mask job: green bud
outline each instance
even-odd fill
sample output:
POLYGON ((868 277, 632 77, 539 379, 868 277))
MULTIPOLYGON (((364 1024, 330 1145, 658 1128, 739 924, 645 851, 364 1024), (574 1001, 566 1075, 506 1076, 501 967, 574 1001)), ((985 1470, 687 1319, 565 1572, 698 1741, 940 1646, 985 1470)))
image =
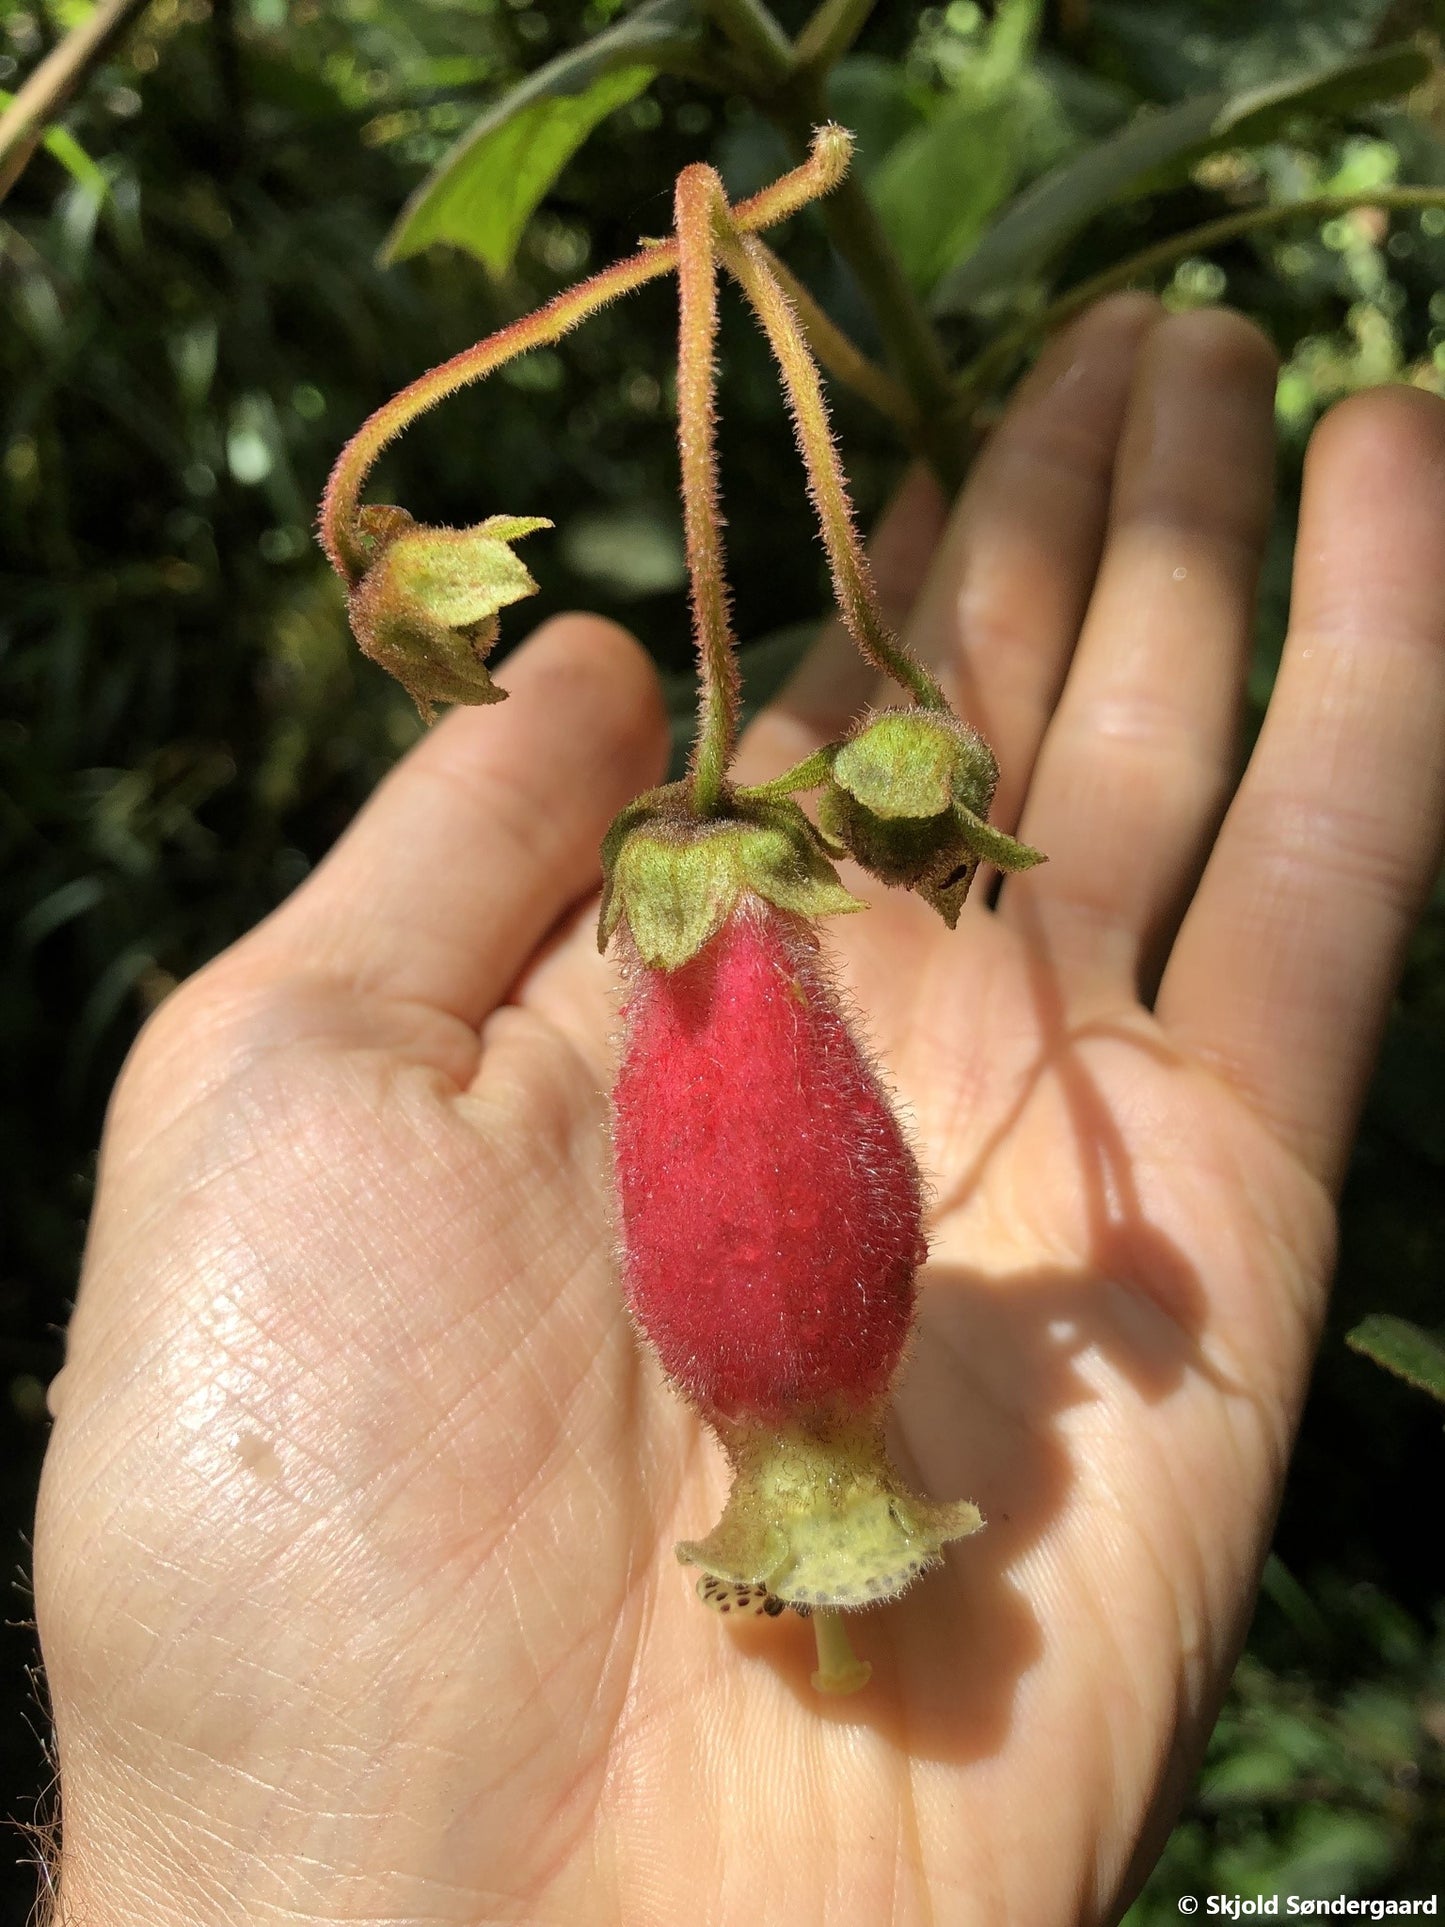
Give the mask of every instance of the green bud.
POLYGON ((502 701, 506 693, 494 684, 483 664, 498 635, 500 609, 535 592, 538 585, 510 547, 513 540, 553 524, 542 518, 495 516, 468 530, 423 527, 401 508, 374 505, 360 511, 357 534, 372 559, 349 599, 352 627, 362 650, 403 684, 428 722, 436 702, 478 704, 502 701))
POLYGON ((1044 860, 1042 854, 989 825, 986 820, 998 779, 997 763, 986 741, 967 724, 945 712, 917 708, 883 712, 866 721, 837 751, 819 802, 819 824, 825 846, 835 855, 849 854, 883 882, 913 888, 940 913, 950 928, 955 925, 981 862, 987 861, 1006 871, 1022 870, 1044 860))
POLYGON ((641 961, 651 968, 674 970, 692 959, 719 930, 747 891, 799 916, 814 918, 864 908, 843 886, 804 813, 787 799, 732 799, 727 815, 700 819, 691 811, 688 783, 676 783, 644 794, 618 814, 603 845, 604 891, 599 924, 599 948, 605 950, 619 923, 625 921, 641 961))

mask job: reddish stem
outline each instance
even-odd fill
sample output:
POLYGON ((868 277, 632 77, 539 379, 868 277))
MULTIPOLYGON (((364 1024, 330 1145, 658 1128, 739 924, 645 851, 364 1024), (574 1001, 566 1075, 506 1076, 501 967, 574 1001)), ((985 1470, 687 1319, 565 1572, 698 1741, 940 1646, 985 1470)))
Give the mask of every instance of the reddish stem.
POLYGON ((835 595, 842 619, 866 660, 901 684, 925 708, 946 709, 946 699, 937 680, 892 631, 882 610, 856 526, 847 481, 832 432, 820 377, 795 309, 772 272, 767 250, 751 236, 738 233, 723 238, 722 259, 743 289, 767 335, 785 387, 830 568, 835 595))
POLYGON ((736 734, 740 687, 725 574, 716 454, 716 220, 728 208, 721 181, 712 168, 698 164, 681 172, 675 190, 675 223, 679 252, 678 434, 691 602, 701 685, 699 726, 692 758, 693 802, 700 816, 714 813, 719 805, 736 734))
MULTIPOLYGON (((381 450, 414 419, 441 400, 524 352, 556 341, 590 315, 623 294, 678 268, 679 253, 676 238, 654 244, 556 297, 546 305, 418 378, 370 416, 343 450, 328 480, 320 511, 320 541, 332 565, 350 586, 364 573, 370 558, 356 527, 360 491, 381 450)), ((816 130, 807 161, 731 211, 734 227, 748 233, 776 224, 837 185, 846 170, 853 143, 847 131, 829 124, 816 130)))

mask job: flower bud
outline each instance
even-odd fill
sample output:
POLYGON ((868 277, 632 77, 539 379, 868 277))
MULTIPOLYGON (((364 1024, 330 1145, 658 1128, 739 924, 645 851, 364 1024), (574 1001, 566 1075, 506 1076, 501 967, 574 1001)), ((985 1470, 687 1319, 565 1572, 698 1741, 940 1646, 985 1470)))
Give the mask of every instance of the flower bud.
POLYGON ((989 825, 986 820, 998 779, 997 764, 986 741, 967 724, 943 711, 915 708, 881 712, 862 724, 834 755, 830 779, 819 800, 819 823, 826 845, 836 854, 850 854, 882 882, 914 888, 954 927, 981 861, 989 861, 1004 870, 1022 870, 1044 860, 1042 854, 989 825))
POLYGON ((495 516, 468 530, 424 527, 397 506, 370 506, 359 512, 357 533, 372 556, 361 579, 349 595, 352 628, 363 651, 403 684, 428 722, 437 702, 478 704, 502 701, 507 693, 493 683, 483 664, 498 636, 498 610, 537 591, 537 584, 509 546, 516 539, 553 524, 542 518, 495 516))
POLYGON ((935 1506, 907 1491, 888 1462, 883 1442, 884 1411, 913 1323, 916 1271, 926 1255, 920 1175, 883 1088, 848 1025, 806 922, 744 890, 710 940, 673 971, 634 966, 613 1113, 626 1301, 668 1376, 713 1425, 733 1464, 734 1484, 723 1519, 708 1539, 678 1547, 678 1557, 721 1582, 798 1604, 837 1608, 871 1604, 897 1593, 952 1539, 982 1523, 972 1505, 935 1506))

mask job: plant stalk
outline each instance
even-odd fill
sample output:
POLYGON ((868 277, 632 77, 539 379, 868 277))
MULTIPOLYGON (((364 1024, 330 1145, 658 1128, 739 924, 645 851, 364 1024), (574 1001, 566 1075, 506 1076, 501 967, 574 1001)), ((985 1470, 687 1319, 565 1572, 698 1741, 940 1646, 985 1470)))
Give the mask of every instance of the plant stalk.
POLYGON ((812 1685, 821 1692, 836 1695, 847 1695, 859 1690, 868 1683, 872 1673, 871 1663, 859 1660, 853 1650, 841 1613, 825 1608, 814 1608, 811 1617, 815 1635, 819 1666, 812 1676, 812 1685))
POLYGON ((1445 206, 1445 186, 1404 186, 1278 203, 1225 216, 1167 238, 1080 283, 1046 306, 1040 313, 995 339, 960 375, 953 405, 976 402, 1005 374, 1018 354, 1089 306, 1160 267, 1219 246, 1246 233, 1281 225, 1296 219, 1325 220, 1369 206, 1398 211, 1445 206))
POLYGON ((919 426, 915 405, 907 389, 885 370, 866 356, 846 332, 837 326, 783 260, 770 250, 766 250, 770 271, 786 293, 797 312, 810 349, 817 361, 841 384, 864 399, 899 429, 910 444, 917 441, 919 426))
POLYGON ((676 269, 677 246, 670 242, 647 248, 563 293, 537 310, 418 377, 373 413, 346 445, 330 474, 320 508, 320 533, 323 548, 339 574, 351 583, 364 573, 369 559, 355 528, 360 491, 379 454, 412 421, 444 399, 520 355, 555 341, 612 300, 676 269))
POLYGON ((4 198, 26 167, 48 124, 56 118, 72 94, 108 51, 148 0, 100 0, 100 4, 62 39, 34 68, 0 118, 0 199, 4 198))
POLYGON ((678 434, 688 572, 700 685, 700 713, 691 766, 692 802, 699 817, 714 815, 721 804, 738 725, 740 684, 725 575, 716 454, 716 358, 717 316, 715 223, 719 206, 727 207, 720 179, 709 166, 695 165, 682 171, 675 190, 675 230, 678 244, 679 324, 677 370, 678 434))
POLYGON ((750 236, 729 232, 722 241, 722 259, 742 288, 765 330, 785 387, 830 568, 836 601, 846 627, 866 660, 898 682, 924 708, 947 709, 946 699, 935 677, 892 632, 883 615, 855 524, 846 479, 832 433, 818 372, 808 352, 800 323, 787 297, 770 272, 766 251, 750 236))
MULTIPOLYGON (((417 378, 370 416, 343 449, 329 477, 320 510, 320 537, 325 553, 343 579, 351 585, 365 572, 370 557, 355 528, 361 488, 381 451, 415 419, 442 400, 523 353, 554 342, 612 300, 678 268, 678 245, 675 237, 653 243, 575 287, 564 291, 544 306, 417 378)), ((807 159, 798 168, 731 210, 731 221, 741 232, 771 226, 833 187, 846 169, 852 142, 842 129, 821 127, 812 141, 807 159)))
POLYGON ((796 61, 800 68, 826 74, 850 49, 868 20, 877 0, 821 0, 798 36, 795 48, 796 61))

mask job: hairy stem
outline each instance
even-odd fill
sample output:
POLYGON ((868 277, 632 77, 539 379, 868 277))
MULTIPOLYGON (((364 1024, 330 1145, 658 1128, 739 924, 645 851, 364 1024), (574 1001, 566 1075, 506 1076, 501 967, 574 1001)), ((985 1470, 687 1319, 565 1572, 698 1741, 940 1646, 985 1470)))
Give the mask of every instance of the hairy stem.
POLYGON ((674 242, 645 249, 556 297, 553 301, 417 378, 371 415, 344 448, 331 473, 322 500, 320 515, 321 544, 338 573, 351 582, 365 572, 368 557, 354 529, 361 487, 380 453, 412 421, 442 400, 523 353, 554 342, 612 300, 675 269, 678 255, 674 242))
POLYGON ((678 178, 675 194, 675 225, 679 254, 678 429, 688 570, 700 683, 699 725, 691 763, 692 801, 699 816, 713 815, 720 805, 738 726, 740 682, 725 578, 715 442, 715 404, 717 320, 715 223, 718 209, 727 207, 720 179, 709 166, 689 166, 678 178))
POLYGON ((731 224, 740 231, 752 232, 771 227, 822 197, 831 196, 843 185, 853 150, 853 137, 847 129, 822 119, 811 129, 806 146, 806 158, 794 169, 730 211, 731 224))
POLYGON ((919 425, 916 408, 908 391, 887 372, 863 354, 854 341, 831 320, 806 287, 775 253, 765 250, 770 270, 787 294, 797 312, 810 350, 817 361, 841 384, 870 403, 883 416, 894 423, 911 443, 917 439, 919 425))
POLYGON ((723 239, 723 262, 741 285, 767 335, 786 390, 829 563, 835 596, 842 619, 866 660, 901 684, 925 708, 946 709, 945 697, 935 678, 892 632, 883 615, 854 520, 846 479, 832 433, 818 372, 808 352, 799 320, 788 298, 771 273, 766 250, 750 236, 732 232, 723 239))
MULTIPOLYGON (((413 420, 439 402, 521 354, 556 341, 589 316, 623 294, 677 269, 678 250, 675 238, 657 242, 560 295, 546 305, 419 377, 369 417, 342 451, 330 475, 321 504, 320 533, 323 548, 338 573, 350 584, 365 572, 369 557, 355 527, 361 487, 379 455, 413 420)), ((816 130, 807 158, 799 167, 731 211, 734 226, 748 232, 775 224, 837 184, 848 165, 852 142, 845 130, 825 126, 816 130)))
POLYGON ((1006 374, 1014 360, 1038 339, 1062 325, 1095 301, 1126 287, 1159 268, 1219 246, 1245 233, 1271 228, 1298 219, 1326 220, 1367 206, 1402 211, 1445 206, 1445 186, 1403 186, 1345 195, 1332 195, 1261 207, 1226 216, 1166 238, 1068 290, 1036 315, 996 338, 958 377, 958 399, 975 402, 1006 374))

